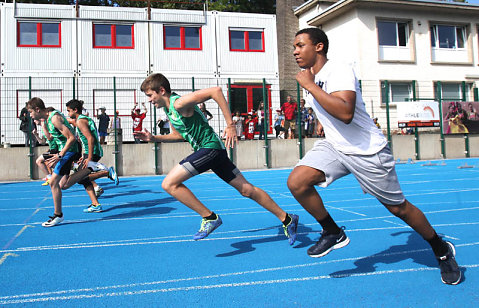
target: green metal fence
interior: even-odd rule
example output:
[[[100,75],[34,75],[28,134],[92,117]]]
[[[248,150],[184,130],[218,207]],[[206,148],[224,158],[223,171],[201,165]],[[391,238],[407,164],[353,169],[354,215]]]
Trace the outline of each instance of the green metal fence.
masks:
[[[121,148],[120,143],[133,143],[131,111],[134,103],[146,103],[148,111],[142,126],[157,135],[157,121],[160,111],[149,104],[139,88],[145,77],[75,77],[0,77],[0,133],[2,146],[23,146],[25,142],[23,134],[19,129],[19,114],[26,101],[35,96],[41,97],[47,105],[63,112],[67,111],[65,105],[70,99],[76,98],[84,101],[88,114],[96,121],[99,107],[106,107],[107,113],[111,118],[110,123],[121,123],[121,129],[115,125],[111,126],[108,142],[115,146],[111,154],[115,159],[115,166],[118,170],[119,159]],[[298,104],[296,124],[297,157],[303,158],[305,150],[305,124],[299,102],[303,95],[301,87],[294,79],[263,78],[259,79],[229,78],[201,78],[189,77],[185,78],[169,78],[173,91],[181,95],[200,89],[220,85],[233,113],[238,108],[243,116],[256,109],[260,100],[265,101],[264,135],[269,137],[264,139],[265,168],[271,168],[271,140],[275,139],[274,120],[275,111],[285,102],[287,96],[292,96]],[[396,109],[390,103],[389,81],[384,81],[385,93],[381,92],[380,85],[377,81],[361,80],[361,88],[367,111],[381,122],[386,124],[385,134],[392,148],[392,135],[398,133],[397,123],[394,120]],[[206,106],[213,116],[209,124],[222,136],[226,124],[220,109],[213,101],[207,101]],[[432,97],[423,97],[418,89],[417,82],[413,81],[412,100],[434,99],[440,103],[447,99],[441,97],[442,83],[437,81],[435,91],[429,91]],[[28,135],[30,150],[27,158],[30,165],[30,178],[33,178],[34,161],[33,122],[30,121]],[[463,81],[461,101],[478,100],[478,88],[471,89],[470,94],[466,90],[466,83]],[[414,130],[416,159],[421,159],[420,140],[420,135],[417,128]],[[442,128],[435,131],[440,133],[441,155],[446,158],[445,139]],[[157,156],[160,147],[156,143],[153,148],[155,152],[155,174],[161,173]],[[469,142],[469,134],[465,134],[465,156],[470,157]],[[230,159],[234,160],[235,150],[229,150]]]

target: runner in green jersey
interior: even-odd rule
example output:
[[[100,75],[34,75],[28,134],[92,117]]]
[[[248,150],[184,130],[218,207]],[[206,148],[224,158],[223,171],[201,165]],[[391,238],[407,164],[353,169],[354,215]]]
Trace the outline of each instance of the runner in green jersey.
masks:
[[[52,136],[52,140],[58,147],[59,152],[45,161],[48,165],[54,168],[50,182],[54,205],[54,214],[45,222],[41,226],[48,227],[54,226],[64,221],[62,210],[62,189],[67,189],[88,175],[89,170],[82,170],[69,177],[71,167],[74,161],[80,158],[79,146],[75,138],[73,129],[63,114],[52,108],[46,108],[44,102],[39,98],[35,97],[28,101],[27,106],[29,112],[32,118],[39,121],[46,120],[46,126],[50,135]]]
[[[114,181],[118,186],[118,178],[113,168],[113,167],[108,168],[99,161],[103,155],[103,151],[100,144],[96,126],[92,119],[81,113],[83,109],[83,101],[73,99],[66,104],[69,117],[74,120],[77,133],[84,149],[84,155],[79,161],[80,170],[89,169],[92,173],[77,183],[84,185],[85,188],[92,202],[88,208],[83,211],[88,213],[97,212],[101,212],[102,208],[97,199],[93,184],[96,179],[107,176]]]
[[[41,155],[36,159],[36,163],[40,171],[46,174],[45,179],[42,179],[46,181],[41,186],[45,186],[49,185],[49,180],[51,177],[52,172],[52,168],[46,164],[46,160],[54,156],[53,155],[58,153],[58,145],[54,142],[52,137],[48,131],[45,120],[40,121],[36,121],[37,127],[39,126],[41,130],[42,134],[41,139],[36,129],[32,132],[35,137],[41,145],[42,144],[47,143],[49,147],[49,150]]]
[[[283,224],[284,231],[289,240],[290,246],[295,242],[298,222],[298,216],[286,213],[276,204],[266,192],[248,182],[237,168],[229,159],[225,148],[234,146],[237,138],[235,126],[227,103],[220,87],[210,88],[197,91],[181,97],[171,92],[169,81],[161,74],[152,74],[141,84],[141,89],[147,96],[149,101],[158,108],[163,107],[171,123],[171,134],[154,136],[145,129],[143,132],[136,132],[134,136],[145,141],[162,142],[185,140],[189,142],[195,151],[194,153],[184,159],[170,171],[163,181],[161,188],[203,217],[200,230],[192,237],[196,240],[204,238],[223,223],[221,218],[205,206],[183,183],[191,177],[211,169],[216,174],[227,183],[239,191],[242,195],[255,201],[275,215]],[[227,124],[225,131],[226,140],[225,145],[209,124],[197,105],[211,99],[214,100],[222,111]]]

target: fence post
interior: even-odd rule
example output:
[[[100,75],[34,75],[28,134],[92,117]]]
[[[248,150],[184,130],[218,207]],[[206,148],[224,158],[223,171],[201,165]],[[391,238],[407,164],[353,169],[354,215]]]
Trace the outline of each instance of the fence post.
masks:
[[[299,156],[301,160],[303,157],[303,140],[302,135],[301,118],[300,99],[300,86],[298,82],[297,83],[297,115],[296,124],[300,123],[296,127],[297,132],[298,130],[298,135],[299,141],[298,139],[299,151]]]
[[[114,135],[115,151],[113,152],[115,159],[115,169],[118,174],[118,158],[119,150],[118,152],[117,133],[117,102],[116,83],[116,78],[114,75],[113,80],[113,86],[114,114]]]
[[[441,150],[441,154],[443,159],[447,158],[446,157],[445,148],[445,141],[443,131],[443,124],[442,105],[442,84],[439,80],[437,83],[437,97],[439,106],[440,124],[440,134]]]
[[[155,140],[154,145],[154,163],[155,175],[158,175],[159,173],[158,158],[158,144]],[[154,126],[153,129],[153,133],[156,137],[157,133],[157,124],[156,126],[157,120],[156,122],[157,116],[157,109],[153,104],[153,111],[154,117],[153,122]]]
[[[479,101],[479,88],[474,88],[474,101]]]
[[[27,113],[28,125],[28,131],[27,136],[29,148],[29,155],[28,153],[29,159],[30,171],[29,178],[33,180],[34,163],[33,142],[32,130],[33,128],[33,119],[31,118],[29,113]],[[33,77],[29,76],[29,101],[32,97],[32,78]]]
[[[75,78],[77,77],[73,76],[72,79],[72,86],[73,94],[72,96],[74,96],[71,98],[76,99],[76,82]]]
[[[231,114],[233,111],[231,109],[231,78],[228,78],[228,96],[227,94],[228,103],[230,110]],[[229,148],[229,157],[232,162],[234,162],[234,150],[233,148]],[[241,136],[236,136],[239,138],[241,138]]]
[[[263,103],[264,109],[263,107],[264,116],[263,120],[264,138],[265,160],[265,164],[266,168],[270,168],[269,149],[268,130],[269,126],[268,122],[269,104],[266,85],[266,80],[267,79],[263,78],[262,86],[263,94]],[[258,112],[258,117],[262,116]]]
[[[195,90],[195,81],[194,76],[190,79],[192,79],[192,92],[196,91]]]
[[[466,133],[464,134],[465,148],[465,155],[468,159],[470,157],[470,153],[468,133]],[[466,82],[464,81],[463,80],[461,85],[462,87],[462,101],[465,102],[467,101],[466,94]]]
[[[388,143],[391,149],[392,149],[392,141],[390,125],[390,120],[389,95],[389,84],[388,80],[386,80],[384,81],[385,89],[385,97],[386,107],[387,125],[387,133]]]
[[[420,160],[420,156],[419,139],[418,128],[416,125],[415,130],[415,158],[416,160]],[[417,101],[416,88],[416,80],[413,80],[412,82],[413,96],[413,101]]]

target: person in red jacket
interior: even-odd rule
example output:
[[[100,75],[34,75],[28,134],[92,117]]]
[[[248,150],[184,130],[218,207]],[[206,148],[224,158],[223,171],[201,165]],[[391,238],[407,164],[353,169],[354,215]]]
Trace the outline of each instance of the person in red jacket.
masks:
[[[146,116],[147,110],[144,102],[143,104],[142,102],[143,112],[140,113],[140,109],[137,102],[135,102],[134,105],[133,109],[131,111],[131,116],[133,120],[133,133],[142,131],[142,125],[143,121]],[[140,139],[135,137],[134,139],[137,144],[141,142],[141,140]]]
[[[256,125],[256,121],[251,113],[248,113],[247,118],[245,121],[245,140],[253,140],[254,138],[254,134]]]
[[[293,138],[297,135],[295,134],[296,128],[296,121],[297,103],[293,101],[292,97],[291,96],[287,96],[287,101],[281,106],[281,110],[284,114],[285,118],[284,125],[285,135],[285,139]],[[289,135],[289,128],[291,131],[291,135]]]

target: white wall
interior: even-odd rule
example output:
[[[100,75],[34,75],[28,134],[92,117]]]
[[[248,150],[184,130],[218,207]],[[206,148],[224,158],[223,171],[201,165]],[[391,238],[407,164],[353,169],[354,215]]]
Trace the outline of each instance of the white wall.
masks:
[[[2,73],[5,75],[32,75],[47,74],[50,76],[57,75],[73,74],[76,66],[76,60],[74,56],[75,51],[74,46],[74,23],[71,19],[74,15],[74,7],[66,5],[56,5],[46,10],[44,5],[28,4],[17,3],[15,11],[12,3],[2,3],[2,30],[1,35],[2,46],[1,59]],[[17,21],[35,21],[61,21],[61,48],[57,48],[17,47]]]

